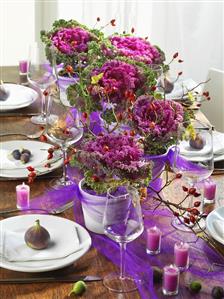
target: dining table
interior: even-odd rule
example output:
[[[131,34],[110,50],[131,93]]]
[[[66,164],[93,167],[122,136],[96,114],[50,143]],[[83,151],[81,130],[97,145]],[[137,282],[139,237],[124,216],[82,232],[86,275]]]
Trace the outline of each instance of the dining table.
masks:
[[[65,275],[72,273],[77,275],[91,275],[103,277],[111,272],[118,270],[118,267],[95,248],[91,247],[89,251],[72,265],[66,267],[49,273],[28,273],[18,272],[1,268],[0,271],[0,280],[3,278],[17,278],[44,277],[47,275],[56,274]],[[73,283],[55,283],[48,282],[42,283],[17,284],[17,283],[0,284],[0,299],[59,299],[72,298],[69,294],[72,287]],[[22,111],[18,110],[9,113],[5,112],[0,113],[0,134],[10,132],[18,133],[18,135],[1,137],[0,141],[12,140],[17,139],[21,139],[20,133],[32,134],[38,130],[37,125],[30,123],[30,117],[33,112],[32,109],[39,109],[38,101],[32,108],[27,108]],[[138,291],[126,293],[117,293],[111,292],[104,287],[102,280],[93,282],[87,282],[87,290],[82,296],[83,299],[87,298],[92,299],[97,298],[104,299],[138,299],[142,297]],[[22,180],[7,179],[0,177],[0,210],[11,209],[16,208],[16,186],[22,182]],[[50,174],[42,177],[38,177],[31,185],[31,200],[43,194],[49,187],[49,183],[54,175]],[[19,71],[17,66],[5,66],[0,68],[0,78],[5,82],[19,83]],[[224,172],[218,174],[212,175],[212,179],[216,182],[217,188],[216,200],[213,207],[219,207],[224,205]],[[183,193],[181,180],[176,181],[164,190],[164,196],[171,201],[177,202]],[[71,207],[57,216],[66,218],[71,220],[76,221],[76,216],[75,209]],[[188,290],[182,289],[180,293],[174,298],[189,298],[189,294]],[[204,115],[199,110],[195,113],[201,120],[208,121]],[[211,298],[210,295],[202,295],[194,298]],[[158,298],[164,298],[161,292],[157,291]],[[55,172],[54,176],[60,175],[60,169]],[[5,216],[0,218],[2,221]]]

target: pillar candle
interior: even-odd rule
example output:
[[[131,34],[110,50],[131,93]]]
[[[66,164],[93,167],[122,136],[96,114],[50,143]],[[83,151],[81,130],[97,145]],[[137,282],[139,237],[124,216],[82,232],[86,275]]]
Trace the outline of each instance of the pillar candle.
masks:
[[[186,270],[188,268],[189,264],[189,245],[188,243],[178,242],[174,244],[174,262],[176,266],[180,268],[180,270]]]
[[[23,210],[21,209],[25,209],[29,207],[30,189],[30,187],[23,182],[23,184],[21,185],[17,185],[16,188],[16,194],[17,204],[17,208]]]
[[[160,252],[161,240],[161,231],[156,226],[154,227],[148,228],[146,234],[147,232],[147,248],[146,250],[148,254],[150,254],[154,255],[159,253]]]
[[[176,295],[178,294],[179,282],[179,269],[174,265],[167,265],[169,266],[165,266],[163,270],[163,294],[166,295]]]

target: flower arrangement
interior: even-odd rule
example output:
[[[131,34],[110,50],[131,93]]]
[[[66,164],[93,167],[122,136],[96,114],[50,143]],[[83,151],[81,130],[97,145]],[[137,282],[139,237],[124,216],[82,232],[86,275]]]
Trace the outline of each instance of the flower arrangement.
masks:
[[[179,127],[183,122],[184,118],[184,111],[182,105],[174,101],[168,100],[157,100],[152,96],[140,96],[135,103],[133,108],[132,125],[135,129],[142,137],[142,142],[144,146],[144,150],[146,154],[163,154],[168,148],[170,146],[176,142],[177,135]]]
[[[143,186],[147,186],[151,177],[151,163],[143,160],[144,151],[140,143],[133,137],[121,134],[113,134],[102,134],[94,138],[86,140],[84,142],[75,155],[72,164],[77,166],[83,169],[85,181],[87,188],[93,190],[98,194],[106,193],[109,187],[117,187],[126,184],[134,185],[139,188]]]
[[[165,55],[164,52],[162,52],[158,46],[153,46],[145,39],[138,37],[122,35],[117,35],[117,34],[110,37],[111,44],[117,49],[119,55],[128,57],[137,61],[139,61],[150,65],[151,64],[158,64],[162,65],[163,64],[165,59]]]

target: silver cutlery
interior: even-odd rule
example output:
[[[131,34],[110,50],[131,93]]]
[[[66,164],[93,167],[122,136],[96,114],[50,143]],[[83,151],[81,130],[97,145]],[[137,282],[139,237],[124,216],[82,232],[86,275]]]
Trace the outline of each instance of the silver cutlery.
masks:
[[[36,139],[40,137],[40,136],[44,134],[45,130],[41,130],[33,134],[18,133],[20,132],[16,133],[12,132],[6,133],[0,133],[0,137],[12,136],[16,136],[16,135],[20,136],[24,136],[30,139]]]
[[[22,210],[16,209],[18,208],[12,209],[0,210],[0,216],[8,215],[11,214],[15,213],[30,212],[45,212],[45,213],[50,215],[54,215],[62,213],[73,206],[73,201],[71,201],[60,207],[53,209],[48,209],[50,210],[39,208],[30,208]]]
[[[102,278],[98,276],[94,276],[88,275],[87,276],[81,275],[67,275],[69,276],[63,275],[61,276],[57,275],[53,275],[55,276],[43,277],[37,277],[19,278],[21,277],[15,278],[1,278],[0,280],[0,284],[3,283],[25,284],[34,283],[46,283],[69,282],[75,282],[81,280],[87,282],[101,281],[103,279]]]

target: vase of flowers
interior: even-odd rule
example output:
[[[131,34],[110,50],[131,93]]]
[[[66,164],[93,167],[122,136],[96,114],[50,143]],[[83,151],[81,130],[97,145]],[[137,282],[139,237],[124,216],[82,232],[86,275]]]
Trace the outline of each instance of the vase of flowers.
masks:
[[[102,219],[106,201],[106,193],[109,188],[118,187],[124,185],[131,185],[136,187],[141,191],[149,182],[151,178],[151,163],[143,160],[144,153],[141,145],[135,138],[121,134],[114,134],[106,134],[94,137],[86,141],[82,144],[81,149],[77,151],[72,162],[72,164],[79,167],[84,172],[84,178],[79,184],[79,188],[81,196],[81,200],[85,223],[86,227],[90,230],[97,233],[103,233],[103,226]],[[124,203],[121,203],[121,208]]]

